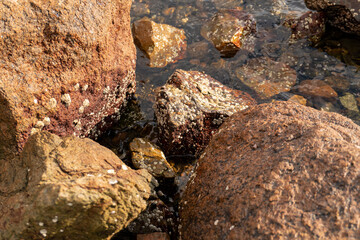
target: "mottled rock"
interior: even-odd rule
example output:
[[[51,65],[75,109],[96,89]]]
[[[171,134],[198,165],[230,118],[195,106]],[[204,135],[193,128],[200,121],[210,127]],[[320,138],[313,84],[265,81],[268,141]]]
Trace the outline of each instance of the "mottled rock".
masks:
[[[185,33],[184,30],[165,24],[156,23],[148,18],[145,17],[133,23],[133,32],[135,43],[146,55],[150,60],[150,67],[156,67],[160,68],[165,66],[170,63],[173,63],[183,58],[184,58],[187,46]]]
[[[303,105],[306,105],[307,101],[303,96],[298,95],[294,95],[292,96],[287,100],[290,101]]]
[[[0,193],[0,239],[73,239],[76,235],[76,239],[107,239],[117,231],[123,228],[140,214],[147,206],[146,202],[157,183],[146,170],[135,171],[129,168],[111,151],[88,139],[81,139],[72,136],[64,138],[42,131],[31,136],[18,160],[21,164],[17,171],[15,178],[19,179],[15,187],[7,186],[18,190],[8,194]],[[7,173],[1,171],[1,175]]]
[[[230,116],[214,136],[200,159],[183,197],[180,210],[182,239],[292,239],[352,239],[358,237],[360,215],[358,193],[360,189],[359,181],[360,155],[360,127],[347,118],[335,113],[322,112],[311,108],[289,102],[276,102],[255,106]]]
[[[159,128],[159,144],[166,155],[172,155],[199,154],[207,144],[211,136],[222,123],[224,119],[236,112],[247,108],[256,103],[248,94],[238,90],[230,89],[208,75],[195,71],[176,70],[174,74],[170,77],[165,85],[157,90],[157,96],[155,108],[155,113]]]
[[[260,98],[268,98],[280,93],[289,91],[293,85],[295,85],[297,77],[295,70],[289,67],[284,63],[274,61],[267,57],[263,57],[259,58],[254,58],[248,61],[247,64],[240,67],[236,69],[236,75],[243,83],[251,88],[256,91]]]
[[[323,13],[309,11],[298,18],[296,19],[289,19],[284,22],[284,25],[290,28],[291,28],[292,33],[291,37],[293,40],[305,38],[311,38],[311,40],[317,40],[324,34],[325,30],[325,18]]]
[[[137,169],[145,169],[149,171],[149,173],[156,177],[160,177],[171,178],[175,177],[175,173],[170,164],[168,163],[164,154],[159,148],[147,140],[142,138],[135,138],[130,144],[130,149],[132,153],[132,162]]]
[[[358,112],[359,112],[356,99],[354,95],[350,93],[347,93],[343,96],[339,97],[341,104],[347,109],[351,111]]]
[[[138,234],[137,236],[137,240],[170,240],[170,238],[168,234],[163,232],[154,232],[156,233],[142,234]]]
[[[360,2],[357,0],[305,0],[306,6],[311,9],[324,12],[327,18],[327,22],[333,26],[338,28],[345,32],[360,35]]]
[[[249,14],[244,11],[240,10],[232,9],[234,10],[221,10],[216,14],[202,27],[201,31],[201,35],[215,46],[215,48],[219,50],[221,54],[227,57],[234,56],[240,48],[248,50],[253,51],[253,47],[254,37],[253,35],[256,31],[256,22],[252,15]]]
[[[135,92],[135,65],[136,53],[131,33],[129,13],[131,2],[127,0],[115,1],[105,0],[100,2],[95,0],[83,1],[76,1],[72,0],[60,2],[56,0],[40,1],[20,0],[16,1],[1,1],[0,6],[0,14],[4,24],[0,24],[1,37],[0,42],[0,108],[0,124],[2,131],[0,131],[0,159],[9,158],[21,150],[36,123],[47,117],[52,121],[43,128],[60,136],[72,134],[95,137],[98,133],[94,126],[102,127],[104,117],[114,114],[123,103],[127,93]],[[83,113],[79,113],[79,109],[85,99],[89,99],[89,106],[85,108]]]
[[[330,86],[335,90],[340,92],[349,90],[350,86],[350,82],[349,82],[348,78],[345,77],[340,75],[333,75],[326,77],[324,80],[324,82]]]
[[[321,80],[314,79],[310,80],[305,80],[303,81],[298,85],[293,88],[300,93],[302,95],[310,96],[314,97],[333,98],[334,98],[338,96],[336,92],[336,91],[323,81]]]

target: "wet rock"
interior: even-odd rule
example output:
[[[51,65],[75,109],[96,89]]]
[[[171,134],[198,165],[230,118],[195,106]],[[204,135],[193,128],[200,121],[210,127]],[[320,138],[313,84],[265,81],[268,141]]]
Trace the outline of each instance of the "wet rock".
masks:
[[[138,234],[137,236],[137,240],[170,240],[170,238],[168,234],[163,232],[154,232],[156,233],[142,234]]]
[[[293,85],[295,85],[297,77],[295,70],[289,67],[285,64],[281,62],[274,61],[269,58],[265,57],[259,58],[254,58],[248,61],[248,63],[236,69],[236,75],[243,83],[256,91],[260,98],[268,98],[280,93],[289,91]]]
[[[357,0],[305,0],[306,6],[311,9],[324,12],[326,16],[328,23],[335,27],[336,27],[345,32],[360,35],[360,2]]]
[[[149,173],[156,177],[160,177],[171,178],[175,177],[175,173],[171,166],[167,161],[163,152],[156,146],[147,140],[142,138],[135,138],[130,144],[130,149],[132,153],[132,162],[137,169],[145,169],[149,171]]]
[[[292,96],[287,100],[290,101],[303,105],[307,106],[306,105],[307,101],[303,96],[298,95],[294,95]]]
[[[135,171],[129,168],[111,151],[88,139],[81,139],[74,137],[61,138],[45,131],[31,135],[18,160],[22,165],[17,169],[18,173],[25,172],[25,177],[17,173],[16,178],[21,178],[16,187],[17,191],[7,195],[2,192],[0,196],[0,239],[72,239],[75,235],[77,239],[107,239],[117,231],[124,227],[138,216],[146,207],[146,202],[157,183],[146,170]],[[0,175],[6,175],[8,172],[1,171]]]
[[[240,10],[232,9],[234,10],[221,10],[210,19],[201,29],[201,35],[215,46],[215,48],[219,50],[221,54],[227,57],[231,57],[235,55],[237,51],[241,48],[246,50],[253,51],[254,39],[253,35],[256,31],[256,22],[252,15],[249,14],[244,11]]]
[[[344,92],[348,90],[349,90],[350,84],[349,79],[348,81],[347,77],[346,77],[336,74],[325,78],[324,81],[324,82],[330,86],[335,90],[340,92]]]
[[[247,108],[256,103],[248,94],[238,90],[230,89],[208,75],[195,71],[176,70],[174,74],[170,77],[165,85],[157,90],[157,96],[155,108],[155,113],[159,128],[159,141],[161,148],[167,156],[174,155],[199,154],[208,143],[211,136],[222,123],[224,119],[236,112]]]
[[[189,45],[187,50],[187,54],[189,58],[197,59],[200,58],[205,57],[209,52],[209,45],[206,41],[202,41],[200,42],[196,42]]]
[[[183,197],[180,210],[182,239],[323,239],[357,238],[359,230],[358,222],[360,218],[359,202],[357,197],[359,189],[360,147],[360,127],[347,118],[335,113],[322,112],[314,109],[289,102],[274,102],[274,103],[255,106],[233,115],[225,122],[214,136],[200,159]]]
[[[341,104],[347,109],[351,111],[358,112],[359,112],[356,99],[354,95],[350,93],[347,93],[343,96],[339,97]]]
[[[339,95],[337,95],[336,91],[323,81],[321,80],[314,79],[310,80],[305,80],[303,81],[298,85],[293,88],[300,93],[302,95],[310,96],[314,97],[331,98],[335,98]]]
[[[323,13],[309,11],[300,17],[296,19],[289,19],[284,22],[284,25],[290,28],[291,28],[292,32],[291,38],[293,40],[305,38],[309,38],[314,41],[316,41],[324,34],[325,30],[325,18]]]
[[[165,67],[168,63],[173,63],[181,59],[185,56],[186,48],[187,47],[186,38],[184,30],[176,28],[172,26],[165,24],[159,24],[145,17],[133,23],[133,32],[135,43],[146,55],[150,60],[150,67]]]
[[[43,128],[61,136],[73,134],[84,136],[96,137],[104,122],[104,118],[118,112],[125,99],[127,93],[135,92],[135,65],[136,53],[129,25],[131,20],[129,14],[131,2],[126,0],[118,1],[105,0],[101,2],[94,0],[80,2],[72,0],[62,2],[51,0],[45,2],[38,0],[33,1],[23,0],[21,1],[8,1],[0,3],[0,14],[5,23],[0,26],[1,33],[0,46],[2,50],[0,54],[0,124],[1,128],[0,139],[0,159],[10,158],[21,150],[36,123],[46,118],[50,118],[50,124]],[[89,105],[79,112],[85,99],[89,100]]]

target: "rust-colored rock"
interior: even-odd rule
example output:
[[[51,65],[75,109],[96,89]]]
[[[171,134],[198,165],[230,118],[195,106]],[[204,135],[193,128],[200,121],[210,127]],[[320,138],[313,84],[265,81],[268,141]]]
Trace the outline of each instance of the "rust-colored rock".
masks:
[[[335,113],[322,112],[311,108],[289,102],[276,102],[252,107],[229,117],[213,137],[201,158],[183,196],[180,211],[182,240],[197,239],[237,239],[355,239],[359,237],[360,205],[358,195],[360,188],[359,182],[360,156],[360,127],[347,118]]]
[[[294,95],[292,96],[287,100],[290,101],[303,105],[305,105],[306,107],[307,101],[303,96],[298,95]]]
[[[170,63],[173,63],[185,57],[186,47],[187,47],[186,38],[184,30],[165,24],[158,24],[146,17],[145,17],[133,23],[133,32],[135,43],[146,55],[150,60],[150,67],[156,67],[160,68],[165,66]]]
[[[104,117],[116,113],[124,102],[127,93],[135,92],[135,80],[134,76],[136,53],[130,29],[130,12],[131,1],[127,0],[114,1],[106,0],[102,1],[92,0],[86,1],[30,0],[19,0],[17,1],[1,1],[0,6],[0,15],[4,24],[0,24],[1,37],[0,42],[1,51],[0,56],[0,143],[0,159],[9,159],[21,150],[30,134],[40,130],[44,129],[61,136],[73,134],[84,136],[96,136],[104,123]],[[98,128],[91,132],[97,124]]]
[[[82,139],[72,136],[64,138],[42,131],[31,136],[19,158],[22,165],[15,170],[19,173],[14,177],[19,180],[7,188],[17,189],[10,194],[0,193],[0,239],[14,240],[25,239],[107,239],[116,232],[120,230],[137,217],[147,206],[147,200],[155,187],[156,182],[146,170],[135,171],[129,168],[111,151],[88,139]],[[5,176],[8,172],[1,172]]]
[[[163,232],[154,232],[156,233],[142,234],[138,234],[137,236],[137,240],[170,240],[170,238],[168,234]]]
[[[295,85],[297,77],[296,71],[288,66],[284,63],[274,61],[267,57],[263,57],[259,58],[254,58],[248,61],[248,63],[236,69],[236,75],[243,83],[256,91],[260,98],[268,98],[280,93],[289,91],[291,87]]]
[[[256,22],[253,16],[241,10],[231,9],[233,10],[221,10],[216,14],[203,26],[201,30],[201,34],[204,38],[213,43],[216,49],[218,49],[223,56],[229,57],[234,56],[240,48],[252,51],[253,47],[254,37],[253,35],[256,31]]]
[[[334,98],[338,96],[336,92],[336,91],[323,81],[321,80],[314,79],[310,80],[305,80],[303,81],[298,85],[294,87],[301,95],[316,97],[330,98]]]
[[[170,77],[165,85],[157,90],[157,96],[155,108],[155,113],[159,129],[159,142],[165,155],[178,155],[193,154],[198,155],[208,143],[212,135],[222,123],[224,119],[238,111],[243,110],[256,103],[248,94],[238,90],[230,89],[208,75],[195,71],[176,70],[174,74]]]
[[[324,12],[326,16],[328,23],[346,32],[359,35],[360,37],[360,2],[357,0],[305,0],[306,6],[311,9]]]

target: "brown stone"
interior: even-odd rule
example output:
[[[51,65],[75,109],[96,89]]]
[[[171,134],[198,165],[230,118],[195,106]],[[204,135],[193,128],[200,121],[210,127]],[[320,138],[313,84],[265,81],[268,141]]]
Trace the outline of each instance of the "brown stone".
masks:
[[[131,4],[129,0],[114,1],[106,0],[100,2],[95,0],[83,1],[76,1],[72,0],[60,2],[56,0],[40,1],[19,0],[17,1],[7,1],[0,3],[0,14],[3,22],[0,26],[1,35],[0,44],[1,51],[0,56],[0,124],[0,159],[9,159],[22,149],[31,132],[35,132],[44,129],[61,136],[73,134],[93,137],[98,134],[97,129],[91,131],[97,125],[99,130],[103,124],[104,117],[114,114],[124,102],[127,93],[135,92],[135,65],[136,53],[131,34],[129,13]]]
[[[64,138],[42,131],[31,136],[19,158],[21,165],[15,170],[19,173],[14,177],[18,180],[7,187],[16,190],[9,194],[0,193],[0,239],[79,239],[107,239],[115,233],[123,228],[138,216],[147,206],[147,200],[155,187],[156,182],[146,170],[134,171],[128,167],[110,150],[89,139],[81,139],[72,136]],[[1,171],[2,175],[7,173]]]
[[[155,108],[155,113],[159,129],[159,143],[166,156],[173,155],[199,154],[207,144],[211,136],[222,123],[224,119],[236,112],[244,109],[257,103],[248,94],[238,90],[230,89],[208,75],[195,71],[176,70],[174,74],[170,77],[165,85],[157,90],[157,96]]]
[[[334,75],[329,76],[324,79],[324,82],[330,86],[335,90],[340,92],[349,90],[350,86],[349,78],[348,80],[346,77],[339,75],[341,74],[337,75],[336,74]]]
[[[303,105],[307,106],[306,105],[307,101],[303,96],[298,95],[294,95],[292,96],[287,100],[290,101]]]
[[[336,91],[323,81],[321,80],[311,79],[313,80],[305,80],[303,81],[298,85],[293,88],[298,91],[301,95],[304,95],[316,97],[330,98],[334,98],[338,96],[336,92]]]
[[[137,236],[137,240],[170,240],[170,238],[168,234],[167,233],[159,232],[154,232],[156,233],[142,234],[138,234]]]
[[[263,57],[259,58],[254,58],[248,61],[247,64],[240,67],[236,69],[236,74],[239,79],[246,85],[256,91],[260,98],[268,98],[280,93],[289,91],[293,85],[295,85],[297,77],[295,70],[289,67],[284,63],[274,61],[267,57]]]
[[[347,118],[335,113],[324,112],[289,102],[276,102],[251,107],[228,118],[211,141],[200,159],[193,175],[188,184],[180,206],[182,240],[197,239],[321,239],[355,239],[359,236],[360,204],[358,197],[360,189],[359,180],[360,158],[360,127]]]
[[[183,58],[184,58],[187,46],[185,33],[184,30],[165,24],[156,23],[148,18],[145,17],[133,23],[133,32],[135,43],[146,55],[150,60],[150,67],[156,67],[160,68],[165,66],[170,63],[173,63]]]
[[[227,57],[234,56],[240,48],[252,51],[254,39],[253,35],[256,31],[256,22],[253,16],[241,10],[231,9],[233,10],[221,10],[216,14],[203,26],[201,30],[201,34],[204,38],[213,43],[216,49],[220,50],[220,53]]]

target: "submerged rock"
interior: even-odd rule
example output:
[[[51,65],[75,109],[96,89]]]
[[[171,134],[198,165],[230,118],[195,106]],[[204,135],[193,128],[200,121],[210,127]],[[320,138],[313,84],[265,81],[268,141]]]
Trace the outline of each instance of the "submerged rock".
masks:
[[[310,96],[315,97],[330,98],[334,98],[338,96],[336,91],[323,81],[321,80],[314,79],[310,80],[305,80],[295,87],[293,88],[297,91],[302,95]]]
[[[289,102],[276,102],[255,106],[231,116],[213,137],[201,158],[183,196],[180,208],[181,228],[181,236],[183,240],[194,239],[325,239],[358,238],[360,213],[358,194],[360,190],[359,179],[360,157],[360,127],[347,118],[335,113],[322,112],[314,109]]]
[[[356,99],[354,95],[350,93],[347,93],[343,96],[339,97],[341,104],[347,109],[351,111],[358,112],[359,112],[359,108],[358,108]]]
[[[43,1],[37,0],[22,0],[20,1],[1,1],[0,6],[0,14],[4,23],[0,25],[1,36],[0,41],[0,46],[2,50],[0,54],[0,127],[0,159],[9,159],[15,154],[21,151],[30,134],[45,129],[61,136],[73,134],[84,136],[96,137],[105,123],[104,118],[118,112],[125,100],[126,94],[135,92],[135,67],[136,53],[130,29],[130,11],[131,1],[126,0],[118,1],[103,0],[101,4],[97,0],[81,1],[72,0],[60,2],[56,0]],[[39,122],[44,122],[43,126]]]
[[[360,2],[357,0],[305,0],[306,6],[311,9],[324,12],[326,16],[328,23],[335,27],[336,27],[345,32],[360,35]]]
[[[174,74],[170,77],[165,85],[157,90],[157,96],[155,108],[155,113],[159,128],[159,142],[166,155],[172,155],[199,154],[207,144],[212,135],[222,123],[224,119],[238,111],[243,110],[256,103],[248,94],[238,90],[230,89],[208,75],[195,71],[176,70]]]
[[[138,216],[147,206],[147,200],[157,183],[146,170],[135,171],[129,168],[111,151],[89,139],[80,139],[76,137],[61,138],[46,131],[42,131],[31,136],[18,160],[21,164],[15,177],[20,179],[16,187],[7,187],[19,189],[11,194],[0,196],[0,239],[95,239],[107,239],[115,233],[123,228]],[[8,174],[1,169],[0,175]],[[24,177],[20,173],[25,172]]]
[[[201,30],[201,34],[204,38],[213,43],[216,49],[218,49],[223,56],[229,57],[234,56],[239,49],[243,49],[253,51],[254,39],[253,35],[256,31],[256,22],[252,15],[249,14],[244,11],[240,10],[232,9],[234,10],[221,10],[216,14],[203,26]]]
[[[256,91],[260,98],[268,98],[280,93],[290,91],[291,87],[295,85],[297,77],[295,70],[289,67],[284,63],[274,61],[267,57],[263,57],[259,58],[254,58],[248,61],[247,64],[240,67],[236,69],[236,74],[239,79],[246,85]]]
[[[135,138],[130,144],[130,149],[132,153],[132,162],[137,169],[145,169],[149,171],[149,173],[156,177],[160,177],[171,178],[175,177],[175,173],[171,166],[167,161],[163,152],[156,146],[147,140],[142,138]]]
[[[186,38],[184,30],[165,24],[159,24],[145,17],[133,23],[133,32],[135,43],[146,55],[150,60],[150,67],[165,67],[168,63],[173,63],[185,57],[186,47],[187,47]]]

